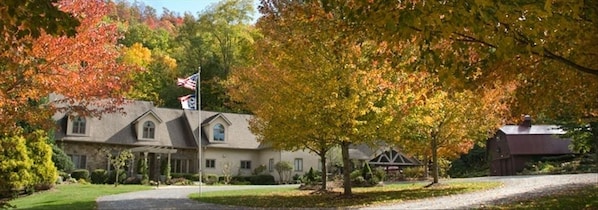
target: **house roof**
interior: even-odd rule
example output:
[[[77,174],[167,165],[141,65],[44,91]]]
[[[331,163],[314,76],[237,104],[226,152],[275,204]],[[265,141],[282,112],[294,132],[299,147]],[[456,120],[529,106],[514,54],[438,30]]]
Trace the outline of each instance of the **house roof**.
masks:
[[[572,140],[565,138],[561,138],[560,135],[565,134],[565,131],[556,125],[533,125],[529,126],[517,125],[505,125],[498,130],[504,134],[504,137],[499,137],[505,140],[502,144],[507,147],[509,154],[516,155],[547,155],[570,154],[573,152],[568,148]],[[491,139],[495,142],[496,138]]]
[[[553,125],[533,125],[530,127],[518,125],[504,125],[506,126],[502,126],[499,130],[508,135],[524,135],[533,134],[533,135],[540,134],[545,134],[556,135],[563,134],[565,133],[563,129],[562,130],[559,126]]]
[[[141,101],[132,101],[122,106],[123,113],[110,113],[102,115],[101,119],[95,118],[88,118],[87,122],[90,128],[89,135],[85,136],[72,136],[66,135],[67,121],[68,113],[57,113],[52,117],[59,124],[59,129],[56,133],[56,140],[97,143],[116,144],[135,146],[146,146],[180,148],[197,148],[197,129],[200,124],[198,117],[199,112],[194,110],[185,110],[162,108],[155,107],[151,102]],[[201,111],[202,120],[201,124],[207,126],[216,119],[220,118],[228,123],[227,140],[223,143],[214,144],[209,142],[205,135],[208,128],[205,126],[202,138],[202,145],[209,147],[243,149],[259,149],[260,145],[256,136],[248,130],[250,117],[252,115]],[[134,125],[149,116],[154,116],[159,122],[156,126],[156,140],[138,140]]]
[[[413,158],[408,157],[404,154],[393,149],[386,151],[375,157],[368,162],[371,164],[381,166],[418,166],[423,164],[419,161]]]

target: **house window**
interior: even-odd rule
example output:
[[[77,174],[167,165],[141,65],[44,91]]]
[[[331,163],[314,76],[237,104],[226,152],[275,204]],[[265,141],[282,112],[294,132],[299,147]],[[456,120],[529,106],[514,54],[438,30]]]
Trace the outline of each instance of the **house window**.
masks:
[[[171,162],[171,172],[174,173],[189,173],[189,164],[190,160],[186,159],[172,159]]]
[[[216,124],[213,128],[213,140],[216,141],[224,141],[225,137],[225,130],[223,125],[221,124]]]
[[[274,160],[275,159],[271,158],[270,157],[269,162],[268,168],[271,173],[274,169]]]
[[[217,160],[213,159],[206,159],[205,166],[207,168],[215,168],[215,161]]]
[[[84,155],[68,155],[71,159],[75,168],[78,169],[85,169],[86,167],[86,156]]]
[[[72,133],[75,134],[85,134],[86,128],[86,121],[84,117],[80,116],[75,116],[72,123]]]
[[[151,121],[145,121],[143,125],[143,138],[148,139],[154,139],[155,133],[155,124]]]
[[[294,167],[295,171],[303,171],[303,159],[301,158],[297,158],[295,159],[294,160]]]
[[[240,168],[243,169],[251,169],[251,161],[246,160],[242,160],[240,166],[241,164]]]

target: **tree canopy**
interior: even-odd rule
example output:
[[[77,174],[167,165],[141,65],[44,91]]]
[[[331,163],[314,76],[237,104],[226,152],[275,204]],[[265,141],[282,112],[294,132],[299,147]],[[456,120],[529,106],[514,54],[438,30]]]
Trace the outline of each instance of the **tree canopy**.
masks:
[[[263,16],[257,24],[264,37],[256,42],[252,67],[235,69],[231,81],[231,97],[242,102],[257,117],[251,123],[252,130],[260,136],[262,141],[268,142],[277,148],[294,150],[306,148],[318,154],[325,160],[325,154],[332,146],[340,146],[343,154],[344,166],[349,166],[348,148],[350,144],[369,143],[374,144],[384,138],[393,138],[396,134],[398,122],[408,107],[417,102],[421,96],[422,90],[426,88],[421,81],[426,75],[413,74],[395,70],[388,61],[378,56],[378,44],[364,40],[349,39],[337,30],[343,25],[338,17],[330,16],[322,9],[308,4],[290,3],[284,6],[295,9],[287,12],[278,12],[288,8],[262,8]],[[351,195],[349,170],[345,170],[344,178],[345,194]]]

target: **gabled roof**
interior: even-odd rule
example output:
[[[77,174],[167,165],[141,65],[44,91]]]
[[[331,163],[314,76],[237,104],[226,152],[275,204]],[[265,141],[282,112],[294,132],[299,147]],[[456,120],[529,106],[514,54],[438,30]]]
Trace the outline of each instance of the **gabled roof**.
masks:
[[[568,148],[572,141],[567,138],[561,138],[561,135],[566,132],[558,126],[554,125],[533,125],[529,126],[517,125],[505,125],[499,129],[498,138],[491,138],[490,140],[498,142],[500,140],[502,141],[498,144],[502,145],[502,149],[506,151],[511,155],[547,155],[570,154],[573,152]],[[500,133],[504,133],[504,137],[500,137]]]
[[[249,121],[252,116],[250,115],[244,114],[224,113],[208,111],[201,111],[201,124],[204,131],[202,134],[202,146],[209,147],[220,148],[243,149],[261,149],[260,144],[257,139],[257,136],[249,131]],[[205,135],[205,129],[209,129],[211,128],[203,127],[219,117],[221,117],[229,122],[226,141],[221,143],[213,144],[210,143]],[[195,110],[184,110],[186,122],[190,128],[194,128],[192,133],[195,140],[197,143],[197,138],[199,121],[198,116],[199,112]]]
[[[102,115],[101,119],[95,118],[87,118],[90,128],[89,135],[85,136],[66,136],[66,129],[67,117],[66,113],[55,113],[53,119],[58,122],[59,129],[55,134],[56,140],[61,141],[72,141],[109,144],[137,146],[158,146],[178,148],[196,148],[197,146],[193,141],[192,136],[186,131],[181,117],[183,113],[182,110],[159,108],[155,108],[153,103],[144,101],[132,101],[122,106],[122,113],[110,113]],[[156,140],[139,141],[136,136],[134,123],[138,120],[149,115],[153,115],[162,122],[156,126]]]
[[[382,153],[369,161],[370,164],[375,165],[382,166],[380,165],[387,166],[416,166],[423,165],[418,160],[408,157],[402,153],[397,151],[393,149],[392,149]]]
[[[163,122],[161,118],[155,113],[153,109],[151,109],[149,110],[143,114],[133,121],[133,123],[138,123],[141,119],[145,118],[145,117],[150,115],[154,117],[158,120],[159,123],[162,123]]]
[[[155,107],[151,102],[141,101],[132,101],[122,106],[122,113],[111,113],[102,115],[101,119],[95,118],[87,119],[90,127],[89,135],[83,136],[78,136],[66,135],[66,130],[68,119],[66,119],[66,113],[56,113],[53,118],[61,129],[55,133],[57,141],[74,141],[96,143],[128,145],[141,147],[146,146],[161,148],[198,148],[197,139],[198,129],[199,125],[210,125],[214,120],[221,119],[227,123],[226,128],[226,141],[211,145],[205,135],[207,127],[203,127],[204,131],[201,138],[202,146],[208,147],[228,149],[262,149],[266,147],[259,143],[256,136],[249,129],[249,121],[252,116],[245,114],[224,113],[207,111],[201,111],[201,119],[199,119],[199,111],[162,108]],[[138,140],[135,134],[135,124],[147,116],[153,116],[160,122],[156,127],[156,136],[155,140]]]
[[[229,125],[233,124],[232,123],[223,113],[220,113],[213,115],[203,120],[202,125],[202,126],[206,126],[206,125],[210,124],[217,119],[222,119]]]

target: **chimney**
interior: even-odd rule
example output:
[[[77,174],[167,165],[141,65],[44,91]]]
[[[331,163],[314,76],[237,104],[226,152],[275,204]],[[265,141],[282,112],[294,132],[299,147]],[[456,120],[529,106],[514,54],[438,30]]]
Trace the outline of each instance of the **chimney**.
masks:
[[[530,128],[532,125],[532,119],[530,115],[526,115],[525,114],[524,119],[520,126],[525,127],[526,127]]]

